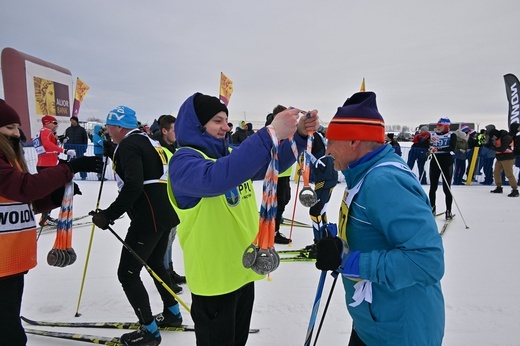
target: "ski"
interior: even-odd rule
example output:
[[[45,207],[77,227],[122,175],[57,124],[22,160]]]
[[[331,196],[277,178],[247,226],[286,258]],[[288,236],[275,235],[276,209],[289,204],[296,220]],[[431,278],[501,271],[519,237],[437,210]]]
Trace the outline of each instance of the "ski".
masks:
[[[294,224],[294,226],[304,228],[312,228],[312,225],[310,225],[306,223],[298,221],[284,218],[282,221],[282,225],[285,226],[291,226],[292,221]]]
[[[276,252],[279,254],[300,254],[300,253],[304,254],[308,254],[309,252],[309,250],[304,248],[303,249],[287,250],[280,250]]]
[[[123,345],[118,337],[108,337],[91,335],[87,334],[74,333],[51,331],[31,329],[25,329],[25,333],[29,334],[55,338],[67,340],[72,340],[81,342],[85,342],[102,345],[115,346],[121,346]]]
[[[56,327],[89,328],[98,328],[121,329],[138,329],[141,325],[137,322],[61,322],[39,321],[29,319],[21,315],[22,320],[27,323],[36,326],[52,327]],[[195,330],[194,325],[182,325],[178,327],[160,327],[159,329],[163,331],[176,331],[191,332]],[[260,329],[252,328],[248,331],[251,333],[258,333]]]
[[[439,233],[442,236],[444,234],[448,227],[451,222],[455,216],[456,215],[452,215],[452,218],[445,220],[445,221],[442,228],[441,229]]]
[[[316,261],[316,259],[302,256],[293,256],[291,257],[280,257],[280,262],[311,262]]]
[[[287,262],[310,261],[315,261],[315,257],[311,257],[310,246],[308,246],[308,247],[300,249],[290,250],[281,250],[276,252],[280,255],[280,258],[281,262]],[[287,255],[294,255],[292,256],[285,256]]]
[[[93,223],[90,221],[84,221],[86,222],[73,223],[72,226],[74,228],[78,228],[87,226],[91,226]],[[48,226],[44,226],[41,232],[44,233],[57,230],[57,226],[55,225],[46,225]]]

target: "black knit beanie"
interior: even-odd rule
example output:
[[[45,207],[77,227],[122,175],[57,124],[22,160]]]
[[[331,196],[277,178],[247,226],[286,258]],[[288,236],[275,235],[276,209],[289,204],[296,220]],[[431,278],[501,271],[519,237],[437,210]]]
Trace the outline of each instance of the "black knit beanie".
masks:
[[[193,101],[194,103],[194,108],[198,119],[203,126],[213,117],[218,113],[222,111],[229,115],[227,107],[217,98],[212,96],[204,95],[198,92],[194,97]]]

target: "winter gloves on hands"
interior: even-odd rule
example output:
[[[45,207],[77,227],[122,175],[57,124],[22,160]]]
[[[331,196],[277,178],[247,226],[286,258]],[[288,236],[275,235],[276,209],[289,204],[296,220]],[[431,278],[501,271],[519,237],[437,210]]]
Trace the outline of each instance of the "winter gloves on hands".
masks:
[[[103,156],[112,158],[116,147],[116,144],[114,143],[110,140],[104,140],[103,143]]]
[[[344,245],[341,239],[336,236],[334,237],[325,237],[319,240],[316,246],[317,254],[316,260],[316,264],[317,269],[322,270],[329,271],[336,271],[340,267],[342,258],[343,250]]]
[[[335,235],[334,235],[328,233],[319,240],[316,246],[317,254],[316,267],[321,270],[329,271],[335,271],[345,276],[350,279],[360,279],[359,268],[359,263],[360,251],[349,251],[347,246],[346,251],[343,241]]]
[[[76,157],[76,153],[74,149],[65,149],[64,152],[67,156],[71,158],[71,159]]]
[[[92,215],[92,222],[98,227],[104,230],[108,229],[114,222],[108,218],[105,211],[103,210],[99,210],[95,211],[91,211],[88,215]]]
[[[73,173],[80,172],[92,172],[101,173],[103,168],[103,162],[101,158],[97,156],[83,156],[78,158],[77,158],[68,162],[67,163],[73,172]]]

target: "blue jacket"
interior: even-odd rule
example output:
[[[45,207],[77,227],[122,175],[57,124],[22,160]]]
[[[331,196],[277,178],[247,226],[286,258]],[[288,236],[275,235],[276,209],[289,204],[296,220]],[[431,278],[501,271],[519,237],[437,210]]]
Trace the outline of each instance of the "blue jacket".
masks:
[[[265,127],[250,136],[230,153],[227,139],[218,139],[205,132],[196,115],[193,104],[193,94],[181,106],[174,127],[179,148],[170,161],[169,168],[170,182],[178,204],[182,208],[188,208],[196,205],[202,197],[210,197],[222,195],[250,179],[263,181],[271,156],[272,141]],[[283,140],[279,146],[279,172],[283,172],[291,166],[296,160],[292,151],[289,141]],[[294,137],[299,153],[306,148],[306,140],[297,133]],[[192,147],[200,150],[210,157],[218,160],[214,162],[206,159],[198,152],[182,147]]]
[[[92,141],[94,145],[94,154],[97,155],[102,155],[103,153],[103,146],[104,136],[101,136],[99,133],[102,127],[101,125],[95,125],[93,129],[93,134]]]
[[[354,327],[361,339],[368,345],[441,345],[444,332],[445,315],[443,295],[441,290],[440,281],[444,273],[443,245],[431,209],[428,197],[414,175],[409,171],[392,166],[378,167],[365,176],[368,170],[378,164],[385,162],[397,162],[404,165],[404,161],[396,155],[394,149],[389,146],[383,146],[350,165],[349,169],[343,171],[348,187],[354,187],[364,176],[364,182],[350,206],[346,231],[347,239],[351,251],[361,251],[359,264],[361,278],[372,282],[373,301],[369,304],[365,300],[357,307],[347,307],[353,319]],[[354,282],[343,277],[347,305],[353,302]]]

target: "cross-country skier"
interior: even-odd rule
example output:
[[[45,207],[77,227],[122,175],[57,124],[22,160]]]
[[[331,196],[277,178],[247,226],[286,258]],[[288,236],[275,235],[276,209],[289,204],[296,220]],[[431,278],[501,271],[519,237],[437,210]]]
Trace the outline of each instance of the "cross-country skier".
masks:
[[[436,215],[436,193],[440,177],[442,176],[443,190],[445,197],[446,210],[445,217],[447,220],[453,218],[452,210],[451,210],[453,199],[450,188],[453,175],[454,153],[457,142],[457,135],[449,130],[451,122],[449,118],[440,118],[437,124],[435,131],[431,134],[430,145],[430,151],[431,155],[430,162],[430,182],[429,197],[432,208],[432,213]]]
[[[120,193],[115,200],[108,208],[91,212],[95,225],[105,230],[126,211],[132,221],[125,238],[126,244],[171,288],[171,279],[164,265],[164,258],[171,229],[179,223],[179,219],[170,205],[167,192],[167,155],[159,142],[155,141],[139,130],[135,111],[125,106],[120,106],[109,112],[106,121],[107,131],[113,142],[117,144],[112,159],[115,166],[114,170]],[[182,319],[178,302],[159,282],[153,280],[163,302],[163,313],[153,317],[148,294],[140,276],[143,264],[123,246],[118,269],[118,278],[129,301],[142,327],[136,331],[122,335],[121,342],[126,346],[141,345],[153,346],[161,344],[159,326],[180,326]]]

